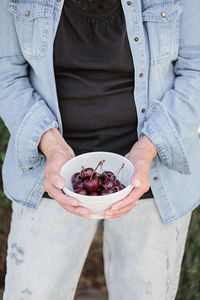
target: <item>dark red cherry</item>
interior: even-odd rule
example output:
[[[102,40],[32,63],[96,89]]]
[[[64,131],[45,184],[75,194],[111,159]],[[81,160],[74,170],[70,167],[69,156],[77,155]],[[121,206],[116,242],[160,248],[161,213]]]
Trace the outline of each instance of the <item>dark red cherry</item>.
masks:
[[[80,188],[84,188],[84,185],[83,180],[77,180],[79,181],[75,181],[73,184],[73,186],[74,190]]]
[[[84,187],[88,192],[92,192],[97,191],[97,190],[99,187],[99,182],[98,178],[93,178],[91,179],[85,179],[84,182]]]
[[[114,181],[112,179],[108,179],[103,182],[103,185],[106,189],[110,189],[114,187],[115,185]]]
[[[100,193],[100,195],[106,195],[110,194],[115,193],[115,191],[112,187],[112,189],[102,189]]]
[[[78,173],[74,173],[71,179],[72,183],[72,184],[77,181],[81,179],[80,172],[76,172]]]
[[[126,186],[124,184],[120,184],[119,186],[120,190],[124,189]]]
[[[84,195],[88,195],[87,191],[85,189],[81,188],[77,189],[74,191],[74,192],[78,194]]]
[[[99,184],[100,188],[103,183],[103,179],[99,179]]]
[[[99,196],[98,192],[92,192],[91,191],[90,196]]]
[[[90,178],[93,174],[94,173],[94,169],[92,168],[86,168],[82,170],[81,173],[81,177],[84,179]]]
[[[98,178],[98,173],[94,171],[92,177],[93,178]]]
[[[102,172],[102,174],[98,173],[98,178],[104,180],[104,176]]]
[[[118,186],[122,183],[117,179],[116,179],[115,184],[117,186]]]
[[[119,186],[114,186],[114,188],[115,192],[121,191],[120,190]]]
[[[111,177],[114,181],[116,177],[115,176],[113,173],[114,172],[108,171],[104,171],[102,174],[102,175],[105,181],[105,179],[111,179]]]

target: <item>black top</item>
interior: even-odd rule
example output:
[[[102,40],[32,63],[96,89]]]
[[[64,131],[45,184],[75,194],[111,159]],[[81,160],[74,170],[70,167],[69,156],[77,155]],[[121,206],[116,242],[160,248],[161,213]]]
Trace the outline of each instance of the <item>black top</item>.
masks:
[[[64,137],[74,150],[76,155],[91,151],[110,151],[125,155],[131,148],[133,144],[137,139],[137,118],[136,111],[133,99],[133,63],[127,37],[124,17],[120,1],[86,1],[65,0],[63,9],[54,45],[54,64],[57,90],[64,131]],[[100,6],[96,4],[101,2]]]
[[[95,0],[88,1],[72,0],[65,0],[54,44],[54,66],[56,83],[60,109],[63,125],[63,135],[68,144],[72,147],[76,155],[92,151],[109,151],[124,155],[129,152],[134,143],[137,141],[137,114],[133,96],[134,88],[133,84],[134,72],[132,57],[128,41],[124,16],[120,0],[103,1]],[[152,194],[147,196],[152,197]]]

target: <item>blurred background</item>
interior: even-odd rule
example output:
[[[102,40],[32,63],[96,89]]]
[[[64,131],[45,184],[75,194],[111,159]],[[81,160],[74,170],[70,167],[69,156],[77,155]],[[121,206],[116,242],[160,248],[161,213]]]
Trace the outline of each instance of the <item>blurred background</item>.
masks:
[[[176,300],[200,300],[200,213],[200,207],[194,211],[190,227],[186,245],[186,249],[183,261],[179,288]],[[107,299],[106,294],[106,286],[104,278],[103,269],[102,246],[102,233],[103,229],[101,229],[95,238],[91,247],[90,251],[80,278],[77,292],[76,299],[101,300]],[[5,196],[3,192],[1,175],[0,178],[0,300],[4,286],[4,281],[6,270],[6,263],[7,241],[9,230],[11,214],[11,202]],[[0,169],[1,169],[4,158],[8,140],[9,134],[0,118]]]

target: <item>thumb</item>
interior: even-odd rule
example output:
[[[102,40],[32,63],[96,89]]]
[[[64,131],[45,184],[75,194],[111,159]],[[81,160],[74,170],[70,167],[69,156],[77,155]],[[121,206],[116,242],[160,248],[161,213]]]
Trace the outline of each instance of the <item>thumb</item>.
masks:
[[[131,180],[131,185],[132,183],[133,187],[137,188],[141,186],[143,181],[145,180],[144,176],[140,173],[138,172],[134,174]]]

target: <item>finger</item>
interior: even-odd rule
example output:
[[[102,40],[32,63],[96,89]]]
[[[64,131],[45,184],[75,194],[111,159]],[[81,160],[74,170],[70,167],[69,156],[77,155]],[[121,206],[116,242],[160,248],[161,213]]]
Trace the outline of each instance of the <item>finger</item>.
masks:
[[[57,160],[53,159],[48,161],[46,166],[45,169],[45,177],[50,179],[50,182],[58,188],[61,189],[63,189],[65,185],[65,181],[63,177],[60,175],[60,171],[62,167],[66,161],[66,159],[63,159],[63,156],[59,155],[59,157],[57,157]]]
[[[63,189],[65,187],[66,183],[64,178],[60,175],[59,174],[52,171],[53,172],[49,173],[48,179],[52,185],[53,185],[59,189]]]
[[[107,211],[118,211],[120,214],[120,210],[125,208],[127,207],[139,199],[145,192],[149,190],[149,182],[147,181],[139,188],[134,188],[132,192],[130,192],[128,196],[122,200],[119,201],[113,204]]]
[[[44,189],[49,195],[51,197],[61,204],[66,205],[74,206],[78,206],[79,202],[77,199],[70,197],[69,197],[66,195],[59,189],[52,185],[48,179],[45,179],[43,185]]]
[[[150,185],[149,180],[149,168],[146,167],[148,166],[144,166],[144,163],[140,161],[140,162],[135,163],[135,167],[133,176],[132,177],[131,182],[133,186],[138,188],[139,187],[143,185],[144,183],[148,182],[149,186]]]
[[[86,208],[82,206],[74,207],[68,206],[64,206],[66,207],[62,207],[64,208],[69,212],[79,216],[86,217],[90,217],[90,211]]]
[[[130,211],[136,206],[139,200],[136,200],[132,202],[128,204],[129,205],[123,207],[118,210],[113,210],[115,211],[109,210],[105,211],[104,217],[107,219],[108,218],[116,218],[128,213]]]
[[[45,169],[45,177],[48,177],[51,172],[55,172],[59,173],[62,167],[65,163],[67,161],[65,157],[64,156],[64,155],[59,154],[61,155],[54,155],[54,157],[50,158],[47,162]]]
[[[47,178],[44,182],[44,189],[48,192],[49,196],[53,198],[56,201],[65,209],[70,212],[79,216],[83,216],[88,217],[90,216],[90,212],[89,209],[86,208],[81,206],[78,206],[79,203],[77,199],[70,197],[66,195],[61,191],[53,186],[49,181]]]
[[[128,212],[134,207],[135,207],[136,204],[138,200],[134,200],[136,201],[133,201],[127,205],[117,210],[109,210],[109,209],[105,211],[105,217],[117,217],[127,213]]]
[[[107,209],[108,211],[112,210],[110,211],[116,211],[123,207],[124,207],[132,203],[136,192],[135,190],[137,189],[134,189],[133,191],[129,193],[129,195],[125,198],[111,205],[112,206]]]
[[[130,212],[136,205],[137,201],[134,202],[134,203],[127,206],[119,211],[114,212],[110,211],[110,212],[105,214],[104,217],[106,219],[112,219],[117,218]]]

